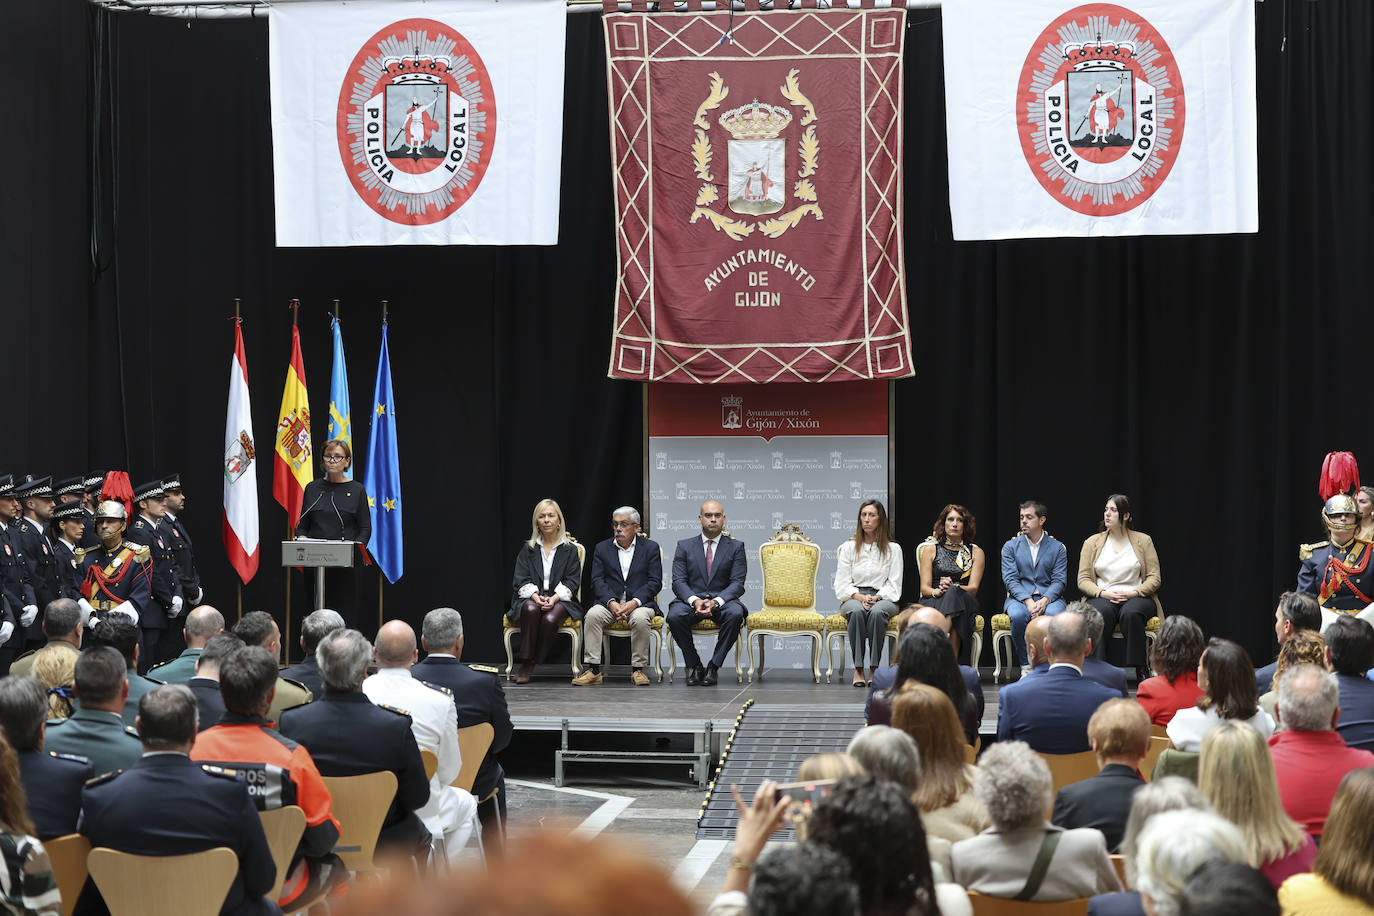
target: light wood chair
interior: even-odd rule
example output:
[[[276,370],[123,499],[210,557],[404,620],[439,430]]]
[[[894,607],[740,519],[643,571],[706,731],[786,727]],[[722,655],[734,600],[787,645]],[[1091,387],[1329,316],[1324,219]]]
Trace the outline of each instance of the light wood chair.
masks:
[[[1167,726],[1155,724],[1151,724],[1151,734],[1154,736],[1163,737],[1167,737]]]
[[[420,752],[425,774],[427,780],[432,780],[437,770],[438,762],[437,754],[431,750],[422,748]]]
[[[966,762],[971,765],[976,764],[977,756],[981,748],[981,736],[977,736],[973,745],[964,745]]]
[[[222,846],[191,854],[160,857],[129,854],[97,846],[87,855],[89,872],[112,916],[218,916],[230,888],[238,872],[238,859],[233,851]]]
[[[764,639],[769,636],[780,638],[805,637],[811,639],[813,682],[820,682],[819,658],[824,640],[825,619],[816,608],[816,577],[821,555],[820,547],[793,524],[785,524],[760,547],[763,586],[762,609],[747,616],[745,623],[749,662],[749,680],[763,679]],[[760,656],[755,658],[756,640]]]
[[[582,640],[581,621],[568,618],[563,621],[556,633],[570,636],[572,643],[571,666],[574,676],[581,673]],[[503,611],[502,618],[503,637],[507,660],[505,675],[508,681],[512,679],[514,668],[513,639],[519,632],[519,625],[517,621],[512,621]],[[586,561],[586,547],[568,533],[567,538],[577,549],[581,568],[584,576],[587,572]],[[580,602],[580,582],[573,596]]]
[[[1099,771],[1096,755],[1092,750],[1071,754],[1039,754],[1049,767],[1053,784],[1053,793],[1056,794],[1063,786],[1084,780],[1096,775]]]
[[[1125,859],[1124,855],[1118,854],[1111,854],[1110,858],[1123,887],[1128,886],[1126,876]]]
[[[367,873],[379,870],[373,859],[381,828],[397,790],[397,779],[394,773],[387,770],[348,777],[324,777],[323,780],[331,796],[333,813],[340,824],[340,835],[333,850],[350,870],[356,873]]]
[[[1086,914],[1090,898],[1086,897],[1050,902],[1019,901],[1007,898],[988,896],[972,890],[967,892],[974,916],[1082,916]]]
[[[69,916],[73,911],[78,897],[88,877],[87,858],[91,848],[89,840],[81,834],[69,834],[43,842],[62,900],[64,916]]]
[[[462,762],[462,767],[451,785],[464,791],[471,792],[474,784],[476,775],[494,738],[494,728],[491,723],[480,723],[458,729],[458,741]]]
[[[1154,768],[1159,758],[1163,752],[1171,747],[1171,743],[1167,736],[1158,736],[1152,735],[1149,750],[1140,765],[1139,770],[1142,776],[1147,782],[1152,780]]]
[[[283,885],[306,825],[306,819],[302,808],[294,805],[258,812],[277,871],[276,882],[267,895],[268,899],[275,901],[280,898]]]

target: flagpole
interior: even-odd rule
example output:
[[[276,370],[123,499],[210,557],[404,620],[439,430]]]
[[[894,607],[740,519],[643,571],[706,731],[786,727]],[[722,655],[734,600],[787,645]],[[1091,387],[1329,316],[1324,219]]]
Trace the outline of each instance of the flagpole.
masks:
[[[236,620],[242,619],[242,578],[238,576],[236,571],[235,579],[236,583]],[[234,316],[236,327],[241,326],[241,314],[240,307],[241,303],[239,298],[234,298],[234,307],[235,311]]]
[[[289,663],[291,643],[290,639],[291,601],[291,571],[288,566],[286,570],[285,625],[285,638],[284,642],[286,658]],[[294,332],[298,326],[299,299],[293,298],[289,304],[292,311],[292,326]],[[287,540],[294,540],[294,530],[290,522],[290,513],[288,512]]]
[[[379,578],[378,593],[378,631],[383,626],[384,612],[384,599],[383,595],[385,580],[385,575],[382,571],[380,565],[378,565]],[[382,318],[383,328],[385,329],[387,325],[388,307],[388,300],[382,300]]]

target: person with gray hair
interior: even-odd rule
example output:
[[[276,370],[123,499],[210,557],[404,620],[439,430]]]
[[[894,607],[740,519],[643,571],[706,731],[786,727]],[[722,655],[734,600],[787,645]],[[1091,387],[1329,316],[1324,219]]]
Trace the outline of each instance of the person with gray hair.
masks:
[[[316,652],[320,641],[331,632],[345,627],[345,622],[340,614],[328,608],[321,608],[308,615],[301,624],[300,646],[304,653],[303,661],[280,672],[282,677],[299,682],[317,696],[323,693],[325,689],[319,670]]]
[[[1121,890],[1121,886],[1101,832],[1092,828],[1062,829],[1045,820],[1052,798],[1052,781],[1047,764],[1029,745],[1018,741],[999,741],[982,753],[974,776],[974,793],[985,806],[994,825],[978,835],[955,843],[951,850],[952,880],[961,886],[991,896],[1037,901],[1065,900]],[[1074,615],[1064,613],[1054,616],[1054,622]]]
[[[93,767],[87,758],[65,754],[49,754],[44,751],[45,724],[48,708],[46,691],[35,678],[11,676],[0,678],[0,726],[18,757],[20,782],[24,788],[28,813],[34,824],[35,833],[41,841],[75,832],[80,812],[80,794],[84,783],[94,775]]]
[[[148,676],[164,683],[187,683],[196,673],[196,663],[207,642],[212,638],[224,632],[225,621],[221,612],[209,605],[201,605],[190,611],[185,621],[184,636],[186,647],[178,656],[150,669]]]
[[[83,651],[76,662],[73,690],[77,698],[77,709],[68,719],[48,724],[45,734],[45,746],[47,750],[89,758],[96,774],[126,768],[138,759],[142,751],[136,732],[124,724],[122,714],[128,694],[128,670],[125,657],[112,646],[98,646]]]
[[[372,704],[362,688],[372,647],[359,631],[347,628],[333,631],[322,638],[316,653],[326,692],[311,703],[284,711],[278,723],[281,734],[307,747],[322,776],[349,776],[386,770],[397,775],[397,789],[382,826],[379,845],[426,862],[432,835],[416,813],[430,800],[430,786],[408,714],[400,709]]]
[[[903,730],[883,725],[873,725],[859,730],[848,745],[847,753],[860,763],[864,769],[876,778],[896,782],[909,796],[916,792],[920,777],[919,751],[914,739]]]
[[[1089,642],[1082,669],[1083,676],[1119,692],[1121,697],[1127,697],[1126,672],[1122,669],[1110,664],[1095,654],[1097,648],[1104,638],[1110,638],[1110,634],[1104,634],[1105,622],[1099,610],[1093,605],[1085,601],[1077,601],[1070,604],[1066,609],[1078,614],[1083,620],[1085,629]]]
[[[1347,746],[1335,728],[1340,717],[1338,684],[1334,675],[1315,665],[1303,664],[1287,669],[1279,681],[1277,711],[1280,730],[1268,739],[1284,811],[1316,840],[1320,840],[1333,799],[1342,778],[1351,770],[1374,766],[1374,752]]]
[[[601,669],[604,628],[624,624],[630,631],[631,683],[635,686],[650,686],[651,680],[644,670],[650,662],[652,620],[658,613],[657,596],[662,586],[662,554],[660,546],[640,533],[640,513],[632,507],[622,506],[613,511],[613,537],[599,542],[593,550],[591,584],[595,604],[588,609],[583,621],[583,644],[587,668],[571,681],[576,686],[597,686],[604,680]]]
[[[1219,861],[1248,864],[1246,843],[1238,827],[1210,811],[1174,810],[1160,813],[1150,818],[1139,836],[1134,865],[1137,885],[1145,911],[1156,916],[1183,916],[1183,894],[1190,878],[1207,863]]]
[[[443,606],[430,611],[423,619],[422,644],[428,657],[411,667],[412,675],[430,684],[444,687],[451,691],[455,704],[459,729],[489,722],[493,729],[493,740],[475,776],[472,793],[478,801],[478,814],[482,827],[484,848],[491,850],[500,849],[506,809],[504,774],[497,756],[509,743],[513,730],[506,700],[496,668],[483,665],[467,665],[460,662],[463,648],[463,622],[458,610]]]
[[[36,653],[48,648],[73,655],[80,651],[83,628],[82,611],[75,600],[68,598],[58,598],[48,603],[43,612],[42,630],[47,638],[47,644],[39,649],[30,651],[16,659],[9,669],[10,675],[27,676],[32,674]]]
[[[96,846],[139,855],[164,856],[192,853],[223,846],[235,853],[239,868],[219,913],[235,916],[279,915],[282,909],[264,897],[274,885],[277,870],[256,809],[246,787],[232,770],[193,762],[188,755],[196,737],[197,707],[193,693],[184,685],[159,685],[140,699],[137,722],[145,754],[126,771],[93,779],[82,792],[82,833]],[[106,911],[94,882],[87,882],[76,905],[76,913]]]

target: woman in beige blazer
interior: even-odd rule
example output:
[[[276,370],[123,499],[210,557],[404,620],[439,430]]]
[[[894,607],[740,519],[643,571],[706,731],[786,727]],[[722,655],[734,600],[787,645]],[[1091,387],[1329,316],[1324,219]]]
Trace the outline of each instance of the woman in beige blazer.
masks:
[[[1149,677],[1146,655],[1145,627],[1150,617],[1161,611],[1156,594],[1162,582],[1158,557],[1151,538],[1146,534],[1133,530],[1130,500],[1125,495],[1113,494],[1107,499],[1099,532],[1085,541],[1080,554],[1078,586],[1086,600],[1100,612],[1104,620],[1103,636],[1093,653],[1105,661],[1105,650],[1118,623],[1126,643],[1125,664],[1136,666],[1141,677]]]

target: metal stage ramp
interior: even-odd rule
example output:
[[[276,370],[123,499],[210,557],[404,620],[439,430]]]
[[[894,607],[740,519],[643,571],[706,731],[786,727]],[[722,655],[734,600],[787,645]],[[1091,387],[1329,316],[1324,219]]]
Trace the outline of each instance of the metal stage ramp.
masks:
[[[747,805],[765,778],[784,783],[795,781],[800,764],[812,755],[829,751],[843,751],[864,722],[863,703],[824,706],[769,704],[756,703],[751,699],[742,707],[725,747],[721,762],[707,792],[698,821],[697,839],[732,839],[738,817],[731,789],[731,785],[738,785]],[[791,828],[787,827],[777,835],[781,839],[792,840]]]

